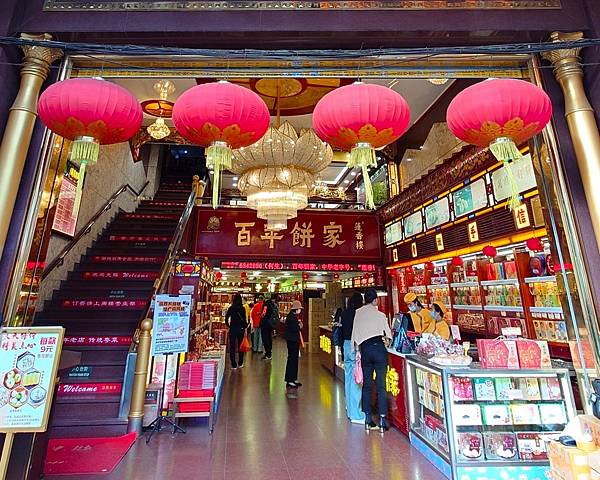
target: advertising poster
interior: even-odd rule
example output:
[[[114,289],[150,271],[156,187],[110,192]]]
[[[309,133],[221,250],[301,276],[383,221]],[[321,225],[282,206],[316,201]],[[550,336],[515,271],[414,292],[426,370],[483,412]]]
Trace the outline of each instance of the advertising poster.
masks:
[[[452,194],[453,196],[455,215],[457,218],[476,211],[489,205],[485,180],[482,178],[456,191]]]
[[[190,320],[192,299],[191,295],[156,295],[153,320],[152,343],[151,355],[158,355],[174,353],[187,352],[189,343],[189,324]]]
[[[37,327],[35,328],[4,328],[0,333],[0,373],[1,377],[0,394],[0,432],[42,432],[46,430],[52,401],[63,339],[64,329],[59,327]]]
[[[520,159],[513,161],[510,165],[519,193],[522,193],[537,187],[534,168],[532,162],[531,155],[528,154]],[[512,190],[506,165],[491,174],[495,200],[499,202],[508,198],[512,195]]]
[[[418,234],[423,232],[423,220],[421,210],[412,214],[404,219],[404,230],[405,238],[411,237]]]
[[[391,245],[401,240],[402,240],[402,226],[400,220],[389,225],[385,229],[385,241],[386,245]]]
[[[426,228],[429,229],[434,228],[450,221],[450,211],[449,200],[447,196],[430,205],[425,208]]]
[[[79,175],[79,168],[71,162],[67,163],[56,203],[56,209],[52,226],[53,231],[72,237],[75,235],[78,217],[74,212],[76,210],[75,205],[76,192]]]

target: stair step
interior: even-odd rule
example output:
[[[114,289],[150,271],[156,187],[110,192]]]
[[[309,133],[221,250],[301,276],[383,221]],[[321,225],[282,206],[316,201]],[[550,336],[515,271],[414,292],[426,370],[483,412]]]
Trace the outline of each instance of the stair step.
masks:
[[[111,255],[115,256],[134,255],[150,255],[152,256],[165,255],[168,247],[162,244],[148,244],[144,243],[140,244],[130,243],[114,243],[97,243],[88,251],[88,255]]]
[[[75,270],[88,271],[105,271],[118,272],[129,271],[133,269],[136,271],[141,271],[145,272],[150,271],[159,271],[162,264],[162,260],[160,263],[156,262],[151,263],[149,262],[140,262],[134,265],[130,263],[116,262],[112,263],[88,262],[83,262],[75,266]]]
[[[79,279],[91,281],[116,281],[114,280],[122,281],[154,281],[158,276],[158,271],[109,271],[105,270],[101,271],[91,270],[83,270],[76,272],[72,272],[70,279]]]
[[[53,417],[55,425],[61,425],[61,418],[71,418],[74,416],[82,420],[88,420],[117,417],[119,413],[119,407],[120,397],[111,402],[61,402],[57,396],[54,406],[54,412]]]
[[[82,311],[66,309],[52,302],[48,310],[41,313],[40,319],[54,320],[59,319],[63,319],[64,323],[72,324],[74,319],[82,323],[97,322],[117,323],[120,322],[124,323],[139,320],[142,309],[133,310],[113,308],[106,308]]]
[[[123,221],[111,225],[107,232],[108,235],[141,235],[145,236],[150,235],[168,236],[172,237],[175,233],[176,225],[157,224],[153,222],[160,222],[160,220],[145,223],[141,224],[131,225],[132,220],[121,220]]]
[[[104,236],[102,240],[112,242],[139,242],[158,243],[162,243],[169,244],[172,239],[172,235],[146,234],[118,234],[108,234]]]
[[[138,299],[129,298],[123,299],[93,298],[82,299],[75,297],[70,298],[65,298],[58,301],[59,306],[63,309],[99,310],[114,309],[137,310],[144,309],[147,305],[148,301],[146,298]]]
[[[156,255],[152,256],[148,255],[89,255],[84,260],[85,262],[94,263],[123,263],[130,264],[134,263],[153,264],[157,264],[162,265],[166,256]]]
[[[125,364],[123,363],[116,365],[89,365],[80,363],[80,366],[89,368],[87,377],[75,376],[75,372],[71,372],[73,369],[67,369],[58,373],[62,381],[67,382],[90,383],[96,383],[109,382],[114,383],[123,381],[125,369]],[[68,376],[70,371],[73,376]]]
[[[71,438],[118,437],[127,434],[127,419],[102,419],[96,424],[90,425],[88,420],[78,419],[70,419],[69,425],[51,426],[49,430],[49,438]]]
[[[132,220],[145,221],[154,221],[158,220],[168,222],[174,221],[175,226],[181,215],[173,214],[160,213],[154,214],[146,214],[134,212],[135,213],[122,213],[117,217],[117,221],[122,219],[130,221]]]
[[[80,363],[81,365],[96,366],[123,366],[125,365],[129,349],[128,347],[120,350],[115,349],[111,349],[107,347],[102,348],[98,347],[87,347],[69,347],[70,350],[81,352],[81,358]]]
[[[58,300],[73,298],[84,299],[100,298],[105,299],[148,299],[151,293],[150,289],[146,287],[129,288],[131,287],[116,288],[106,285],[91,285],[88,287],[79,285],[78,287],[62,288],[55,292],[53,299]]]

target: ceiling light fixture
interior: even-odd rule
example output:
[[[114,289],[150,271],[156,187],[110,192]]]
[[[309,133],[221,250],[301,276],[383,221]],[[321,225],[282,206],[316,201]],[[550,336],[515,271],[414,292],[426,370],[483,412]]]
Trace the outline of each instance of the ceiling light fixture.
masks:
[[[448,82],[448,78],[431,78],[427,80],[434,85],[443,85]]]
[[[160,140],[169,136],[171,132],[170,128],[165,123],[164,118],[170,116],[171,112],[170,110],[166,111],[160,108],[153,114],[158,117],[154,123],[147,127],[147,131],[153,139]],[[159,82],[155,83],[153,87],[155,91],[157,91],[159,95],[160,101],[166,101],[169,94],[175,93],[175,86],[170,80],[160,80]]]

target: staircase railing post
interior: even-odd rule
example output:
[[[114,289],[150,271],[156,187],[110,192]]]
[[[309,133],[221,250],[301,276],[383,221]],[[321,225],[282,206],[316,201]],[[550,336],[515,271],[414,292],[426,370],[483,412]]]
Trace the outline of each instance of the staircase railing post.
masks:
[[[128,418],[128,432],[136,432],[138,435],[142,433],[145,397],[146,393],[147,377],[150,360],[151,341],[152,319],[147,318],[140,323],[140,332],[136,358],[132,393],[129,413]]]

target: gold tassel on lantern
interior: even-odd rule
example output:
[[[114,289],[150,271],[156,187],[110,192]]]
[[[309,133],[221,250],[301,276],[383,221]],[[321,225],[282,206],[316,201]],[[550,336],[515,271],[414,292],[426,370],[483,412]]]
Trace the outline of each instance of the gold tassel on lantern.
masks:
[[[364,142],[360,142],[350,151],[350,158],[347,164],[349,168],[361,167],[365,187],[366,205],[368,209],[374,209],[375,207],[372,184],[368,172],[368,167],[377,167],[377,160],[375,152],[371,144]]]
[[[77,218],[80,206],[87,163],[92,165],[96,164],[99,154],[99,143],[95,138],[88,136],[83,136],[75,139],[72,144],[71,151],[70,160],[80,167],[75,199],[74,198],[73,216]]]
[[[508,201],[507,207],[513,210],[519,207],[521,203],[520,199],[520,195],[517,183],[512,170],[512,161],[522,158],[522,154],[521,153],[512,139],[508,137],[499,137],[489,145],[490,150],[497,159],[503,162],[507,173],[507,177],[510,184],[511,195]]]
[[[216,141],[207,148],[206,153],[207,166],[215,168],[214,169],[212,195],[212,201],[213,209],[217,208],[219,204],[219,198],[221,179],[221,171],[231,169],[232,165],[232,151],[226,142]]]

